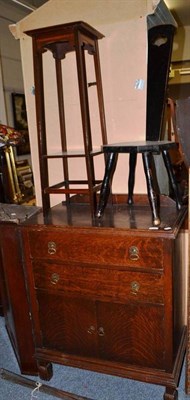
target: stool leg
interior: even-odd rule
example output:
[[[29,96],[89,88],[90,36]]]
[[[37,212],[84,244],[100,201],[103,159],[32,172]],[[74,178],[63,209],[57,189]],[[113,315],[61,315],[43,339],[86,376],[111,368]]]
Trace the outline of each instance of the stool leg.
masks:
[[[167,150],[162,150],[162,154],[164,162],[169,178],[174,194],[176,202],[177,209],[180,210],[182,205],[182,200],[181,195],[179,191],[175,177],[173,170],[171,161],[170,156]]]
[[[102,183],[100,194],[100,197],[96,215],[99,219],[102,216],[105,208],[106,207],[110,192],[111,185],[113,176],[116,166],[118,157],[118,153],[109,153],[107,156],[106,166],[105,171],[104,177]]]
[[[160,219],[158,213],[158,208],[157,197],[156,193],[154,189],[154,183],[152,169],[151,161],[152,157],[152,154],[148,152],[144,152],[146,153],[142,153],[143,163],[145,174],[147,184],[147,188],[150,205],[152,211],[153,219],[153,225],[155,226],[159,226],[160,224]]]
[[[128,198],[127,202],[129,205],[133,204],[133,195],[135,180],[135,173],[137,157],[137,153],[130,153],[129,158],[129,171],[128,188]]]

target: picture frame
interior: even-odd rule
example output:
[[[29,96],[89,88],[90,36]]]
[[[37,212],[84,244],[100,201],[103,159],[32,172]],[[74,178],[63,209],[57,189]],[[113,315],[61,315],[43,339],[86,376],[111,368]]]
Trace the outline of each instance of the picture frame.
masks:
[[[25,97],[25,95],[21,93],[12,93],[12,104],[13,112],[14,128],[20,132],[21,132],[24,138],[23,143],[19,144],[16,148],[16,152],[18,156],[23,155],[30,154],[30,145],[28,128],[27,115]]]

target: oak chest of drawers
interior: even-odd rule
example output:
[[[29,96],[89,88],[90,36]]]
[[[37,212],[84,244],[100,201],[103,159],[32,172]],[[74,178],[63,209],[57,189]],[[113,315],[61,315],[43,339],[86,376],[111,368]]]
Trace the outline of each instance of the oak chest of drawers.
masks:
[[[181,289],[182,273],[179,254],[178,237],[186,211],[176,212],[175,206],[163,207],[163,224],[159,230],[151,229],[151,215],[148,207],[134,207],[132,217],[130,209],[118,207],[110,219],[109,212],[101,226],[92,226],[86,217],[84,205],[80,210],[74,208],[72,219],[68,219],[68,215],[61,205],[52,209],[49,221],[44,223],[41,214],[19,227],[23,245],[25,274],[33,325],[35,346],[35,355],[40,376],[44,379],[50,379],[52,375],[52,362],[121,376],[166,386],[164,400],[177,399],[177,386],[184,355],[186,336],[181,307],[183,294]]]

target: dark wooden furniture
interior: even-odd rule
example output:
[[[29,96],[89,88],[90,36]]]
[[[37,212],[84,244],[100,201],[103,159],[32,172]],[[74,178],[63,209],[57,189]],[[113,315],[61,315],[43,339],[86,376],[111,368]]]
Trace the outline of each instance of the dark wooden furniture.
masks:
[[[0,245],[1,249],[0,258],[0,283],[2,299],[3,309],[7,331],[15,353],[22,374],[37,375],[37,365],[34,356],[35,349],[32,331],[32,326],[26,289],[25,285],[24,272],[22,266],[22,258],[21,245],[19,237],[17,224],[13,223],[0,222]]]
[[[147,79],[147,105],[145,141],[141,141],[109,144],[103,146],[103,150],[107,157],[107,162],[102,186],[100,196],[100,201],[98,206],[97,215],[99,218],[102,216],[108,200],[113,176],[116,166],[119,153],[129,153],[129,159],[128,199],[128,204],[132,204],[135,179],[135,171],[137,158],[137,154],[142,153],[144,171],[146,179],[148,196],[152,212],[153,225],[157,227],[160,223],[159,210],[159,193],[156,175],[156,171],[153,154],[161,154],[166,168],[171,186],[175,197],[177,209],[181,208],[182,201],[173,170],[169,154],[169,150],[177,146],[175,142],[161,140],[162,129],[164,118],[165,105],[167,93],[166,93],[169,71],[173,38],[176,26],[164,24],[158,26],[154,26],[148,29],[148,56]]]
[[[136,206],[130,207],[125,204],[127,198],[117,195],[114,207],[106,210],[104,221],[92,226],[89,203],[72,202],[69,209],[61,204],[50,209],[45,225],[42,212],[18,226],[22,238],[24,267],[27,291],[30,304],[35,344],[35,357],[37,361],[39,373],[42,379],[50,379],[52,375],[52,362],[111,374],[166,386],[164,400],[174,400],[178,399],[177,388],[186,345],[186,330],[181,317],[181,301],[183,294],[181,290],[182,270],[177,260],[179,255],[178,236],[181,226],[186,214],[186,208],[182,207],[181,211],[177,212],[175,202],[165,197],[161,206],[161,216],[162,224],[159,229],[150,229],[152,223],[146,196],[141,196]]]
[[[102,153],[100,148],[94,150],[92,136],[91,132],[92,128],[89,106],[90,102],[89,97],[89,91],[94,84],[97,88],[97,97],[100,121],[100,129],[101,133],[99,146],[107,143],[106,129],[100,66],[98,44],[98,40],[104,37],[102,34],[84,22],[79,21],[71,23],[32,30],[26,32],[33,40],[34,73],[35,83],[36,114],[37,122],[39,150],[39,159],[41,179],[42,199],[44,215],[46,215],[50,206],[50,194],[65,194],[69,204],[69,195],[75,193],[85,193],[89,194],[92,218],[94,218],[96,210],[96,193],[100,190],[101,180],[95,179],[94,157]],[[65,82],[62,72],[62,62],[70,52],[76,52],[76,61],[78,80],[82,125],[83,145],[82,150],[76,151],[69,148],[68,143],[65,110],[65,103],[63,87]],[[60,124],[61,146],[60,151],[55,154],[50,153],[47,146],[48,138],[45,101],[44,76],[43,65],[45,64],[44,55],[49,50],[55,60],[55,71],[57,86],[57,90],[58,112]],[[86,165],[86,180],[74,179],[70,178],[69,171],[69,159],[73,159],[77,160],[77,158],[84,158]],[[49,179],[50,164],[47,163],[52,159],[63,159],[63,181],[50,186]],[[95,81],[88,82],[86,63],[86,53],[90,54],[93,58],[94,62],[94,67]],[[58,140],[56,130],[54,133],[54,141]],[[79,136],[80,132],[80,122],[75,122],[78,124]],[[70,76],[69,79],[74,79],[76,76]],[[76,164],[75,171],[79,167]]]
[[[160,228],[152,229],[152,219],[145,196],[138,197],[137,205],[130,206],[126,204],[126,196],[114,196],[115,202],[112,208],[107,208],[103,221],[94,218],[96,203],[96,193],[100,187],[94,176],[93,155],[87,87],[93,86],[94,82],[87,83],[85,63],[85,50],[93,55],[99,103],[103,145],[106,141],[105,124],[97,42],[103,36],[83,21],[67,24],[34,30],[27,32],[33,39],[37,121],[43,205],[43,211],[15,225],[6,224],[7,237],[1,232],[2,254],[2,275],[7,323],[7,327],[16,343],[12,340],[14,347],[23,340],[23,330],[28,332],[27,340],[31,339],[29,360],[35,363],[29,367],[35,371],[36,361],[40,378],[47,380],[52,376],[52,363],[58,363],[120,376],[165,386],[164,400],[177,400],[178,396],[177,388],[186,346],[186,328],[181,318],[182,312],[182,269],[178,262],[180,249],[178,245],[178,236],[187,211],[184,206],[177,212],[175,202],[168,198],[161,198],[160,214],[161,220]],[[76,50],[76,55],[84,141],[84,153],[71,153],[67,148],[62,83],[61,61],[67,53]],[[43,54],[49,50],[55,59],[62,149],[60,154],[49,154],[47,146],[43,70]],[[86,159],[87,181],[69,181],[67,158],[80,156]],[[63,159],[64,181],[58,184],[49,185],[48,172],[48,162],[50,158]],[[54,193],[66,194],[66,202],[50,209],[50,196]],[[13,255],[16,260],[12,274],[12,253],[5,257],[8,250],[8,236],[14,237]],[[27,354],[29,344],[24,341],[23,348],[17,352],[24,363],[24,350]],[[84,184],[88,185],[87,189],[71,188],[71,184]],[[18,289],[14,284],[18,275]],[[24,302],[19,311],[19,300]],[[11,334],[17,326],[16,335]],[[76,192],[78,196],[69,196]],[[25,318],[21,319],[21,311]]]
[[[0,316],[3,316],[3,310],[2,301],[1,288],[0,290]]]
[[[34,355],[35,350],[32,329],[31,318],[24,276],[23,263],[22,244],[20,239],[18,227],[20,223],[39,211],[39,207],[0,203],[0,287],[3,312],[7,331],[15,353],[20,369],[23,374],[37,375],[37,367]]]
[[[181,99],[177,100],[176,105],[176,120],[177,132],[185,164],[188,171],[188,188],[187,193],[189,199],[190,193],[190,146],[189,142],[190,126],[190,97],[185,99]],[[190,276],[188,276],[188,302],[187,313],[188,329],[187,342],[186,365],[186,393],[190,395]],[[190,226],[190,218],[188,215],[188,229]],[[189,206],[189,216],[190,214],[190,204]],[[190,234],[189,239],[190,241]]]

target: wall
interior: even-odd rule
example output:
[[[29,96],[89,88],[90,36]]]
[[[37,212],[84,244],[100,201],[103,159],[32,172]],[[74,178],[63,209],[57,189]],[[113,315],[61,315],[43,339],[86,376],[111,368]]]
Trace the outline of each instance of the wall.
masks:
[[[0,0],[0,72],[1,70],[0,79],[0,92],[1,100],[0,115],[0,119],[1,123],[8,123],[13,126],[13,118],[11,98],[11,92],[19,92],[24,93],[24,88],[22,70],[20,50],[19,42],[15,41],[9,29],[9,25],[17,21],[27,15],[20,10],[18,12],[18,8],[5,3],[3,0]]]
[[[185,98],[190,96],[190,72],[182,76],[179,71],[182,68],[186,68],[190,71],[190,26],[186,26],[184,27],[179,27],[175,36],[172,58],[172,63],[171,67],[173,72],[170,77],[169,86],[169,90],[170,96],[176,100],[180,98]]]
[[[20,46],[19,42],[15,40],[9,29],[9,25],[14,23],[25,17],[28,13],[26,14],[25,10],[19,9],[14,3],[10,4],[4,1],[5,0],[0,0],[0,106],[0,123],[9,125],[14,127],[13,113],[12,100],[11,93],[24,93],[24,86],[22,68]],[[30,163],[31,162],[30,155],[17,157],[18,159],[27,158]]]
[[[183,26],[179,27],[178,28],[175,36],[173,49],[172,60],[174,62],[184,60],[190,60],[190,45],[189,47],[190,39],[190,26],[181,27]]]

